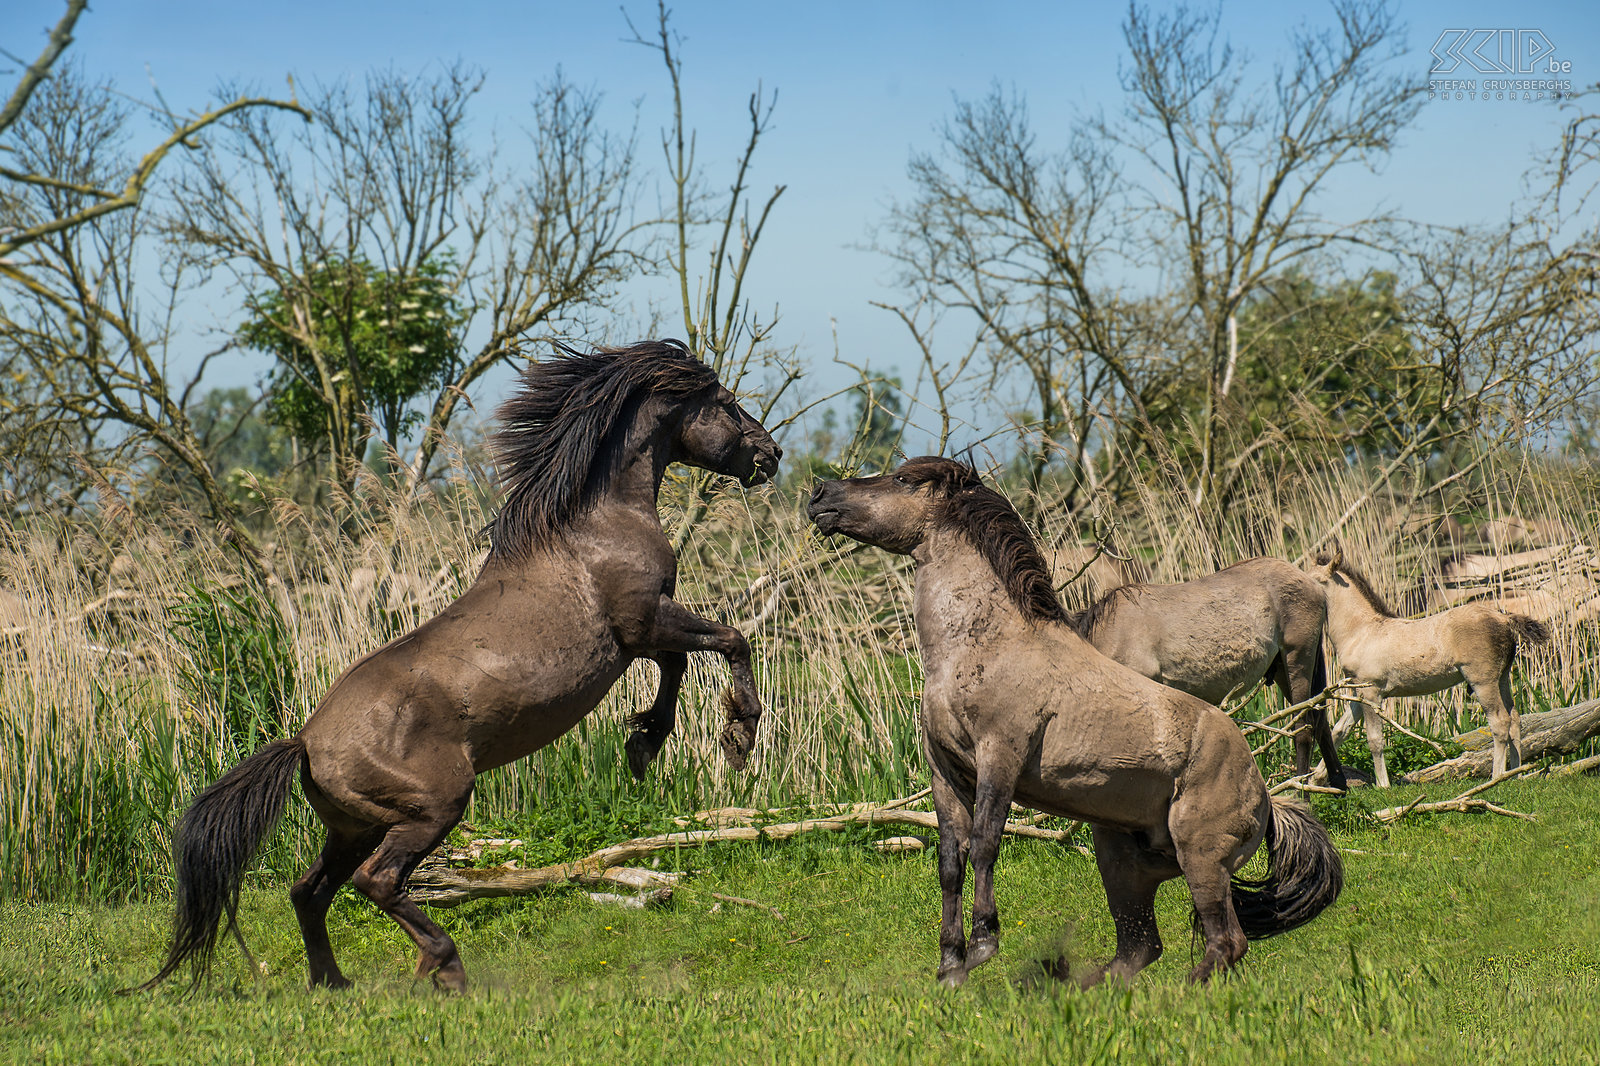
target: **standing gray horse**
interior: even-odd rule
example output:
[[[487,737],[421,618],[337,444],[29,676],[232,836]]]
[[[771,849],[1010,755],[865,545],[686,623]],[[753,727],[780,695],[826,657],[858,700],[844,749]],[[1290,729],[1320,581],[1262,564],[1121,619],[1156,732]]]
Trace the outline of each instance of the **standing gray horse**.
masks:
[[[1100,654],[1071,628],[1034,541],[1014,509],[964,464],[935,456],[909,460],[892,475],[822,482],[813,493],[807,512],[822,533],[839,533],[915,559],[914,615],[926,676],[920,721],[939,824],[939,873],[943,897],[938,978],[952,986],[998,951],[999,922],[992,877],[1005,819],[1013,800],[1050,814],[1080,819],[1092,825],[1096,857],[1118,936],[1116,956],[1084,979],[1129,978],[1158,958],[1162,950],[1153,904],[1159,883],[1182,875],[1190,889],[1206,950],[1189,976],[1197,982],[1240,961],[1248,940],[1285,931],[1309,921],[1334,901],[1343,885],[1341,860],[1326,831],[1303,805],[1269,795],[1244,737],[1225,713],[1193,696],[1158,684]],[[1259,883],[1232,877],[1265,841],[1271,872]],[[969,855],[975,881],[971,940],[965,936],[961,897]],[[1047,969],[1059,977],[1066,968],[1060,961]]]
[[[1389,787],[1382,719],[1377,708],[1385,698],[1434,694],[1466,681],[1485,709],[1493,741],[1492,771],[1496,776],[1520,765],[1521,730],[1510,686],[1510,672],[1521,640],[1538,645],[1550,640],[1546,627],[1531,617],[1506,613],[1486,603],[1467,603],[1418,619],[1399,618],[1360,571],[1344,560],[1341,549],[1319,554],[1312,575],[1327,590],[1328,633],[1340,660],[1341,671],[1361,689],[1363,723],[1374,762],[1374,779],[1379,787]]]
[[[782,452],[708,367],[673,340],[582,354],[562,346],[557,358],[527,368],[519,391],[501,407],[495,447],[506,500],[489,528],[491,551],[474,584],[439,615],[353,664],[334,684],[298,735],[268,744],[195,798],[176,828],[177,904],[173,944],[151,987],[190,959],[198,981],[211,957],[224,914],[234,935],[241,874],[282,812],[295,777],[328,832],[321,854],[290,892],[308,955],[311,985],[345,987],[324,923],[335,892],[347,880],[402,927],[419,949],[416,974],[454,991],[467,984],[455,942],[406,894],[406,879],[460,819],[479,774],[537,751],[567,732],[596,706],[632,661],[645,656],[660,663],[662,679],[653,716],[674,705],[689,651],[714,651],[726,657],[732,673],[722,745],[731,763],[743,767],[761,711],[746,640],[737,630],[694,615],[673,599],[677,564],[655,508],[667,465],[678,461],[757,485],[774,473]]]
[[[1264,557],[1247,559],[1201,579],[1171,584],[1128,584],[1111,590],[1084,610],[1068,615],[1072,627],[1104,654],[1151,679],[1215,704],[1269,676],[1290,705],[1302,703],[1327,688],[1327,672],[1322,643],[1326,604],[1321,585],[1289,562]],[[1297,774],[1310,772],[1313,737],[1324,759],[1332,786],[1344,789],[1346,783],[1324,707],[1302,710],[1297,718],[1294,741]]]

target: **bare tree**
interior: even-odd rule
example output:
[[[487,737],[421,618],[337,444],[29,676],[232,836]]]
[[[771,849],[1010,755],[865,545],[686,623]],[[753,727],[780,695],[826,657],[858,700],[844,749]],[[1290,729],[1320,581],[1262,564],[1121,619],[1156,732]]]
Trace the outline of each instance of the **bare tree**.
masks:
[[[778,184],[763,200],[753,200],[747,179],[754,156],[770,125],[777,94],[767,95],[759,86],[747,100],[747,135],[725,194],[707,192],[695,156],[695,133],[684,113],[682,43],[670,26],[670,11],[658,0],[655,31],[646,36],[629,20],[632,42],[657,53],[665,66],[672,94],[672,122],[661,134],[661,148],[670,184],[670,203],[662,213],[668,232],[666,259],[679,288],[679,307],[689,349],[712,365],[732,389],[748,389],[750,372],[759,369],[774,371],[778,380],[767,383],[758,409],[764,423],[801,372],[792,350],[783,353],[772,346],[770,338],[779,318],[776,307],[764,320],[748,299],[746,286],[755,251],[767,222],[786,187]],[[699,473],[685,486],[684,515],[674,534],[674,550],[681,550],[706,509],[716,477]],[[712,235],[701,274],[692,260],[700,250],[696,235],[708,229]],[[775,431],[785,423],[768,425]]]
[[[1338,0],[1329,32],[1298,31],[1290,38],[1290,56],[1263,86],[1251,80],[1251,65],[1219,38],[1219,15],[1180,8],[1166,15],[1131,6],[1124,29],[1129,58],[1122,80],[1128,103],[1121,115],[1080,122],[1060,154],[1041,150],[1024,102],[998,89],[980,104],[960,103],[943,133],[941,153],[915,156],[910,167],[916,194],[892,212],[887,245],[915,296],[926,305],[968,314],[998,377],[1021,369],[1035,397],[1039,435],[1032,466],[1039,472],[1059,439],[1069,441],[1078,475],[1096,439],[1102,455],[1115,443],[1181,471],[1196,509],[1213,492],[1218,420],[1233,384],[1237,311],[1259,287],[1303,259],[1343,245],[1380,244],[1389,218],[1332,221],[1316,211],[1316,197],[1330,172],[1381,157],[1417,108],[1416,85],[1385,73],[1398,48],[1394,18],[1381,2]],[[1139,292],[1130,279],[1153,275],[1182,282]]]
[[[154,112],[170,132],[155,146],[136,159],[125,152],[132,112],[106,84],[89,82],[72,69],[57,69],[85,3],[70,0],[40,57],[27,67],[0,113],[0,283],[0,370],[20,386],[4,394],[6,478],[13,509],[74,500],[120,465],[135,465],[153,453],[158,462],[174,464],[199,490],[213,519],[259,573],[262,564],[232,501],[213,475],[185,413],[190,383],[175,381],[169,360],[170,316],[181,274],[173,273],[161,279],[168,298],[165,310],[148,307],[137,286],[134,247],[149,227],[139,208],[162,163],[176,146],[194,147],[201,132],[231,116],[261,109],[305,113],[296,103],[240,95],[214,109],[184,119],[164,109]]]
[[[294,350],[301,358],[279,362],[279,375],[318,399],[325,417],[321,441],[333,483],[348,490],[380,424],[387,424],[390,447],[398,444],[393,411],[386,415],[363,358],[370,319],[390,312],[354,295],[356,275],[385,279],[385,290],[399,293],[396,320],[418,285],[466,309],[437,366],[415,378],[428,412],[406,475],[413,486],[421,483],[465,391],[492,367],[514,355],[516,340],[536,330],[560,331],[601,306],[644,258],[637,237],[643,225],[631,217],[632,143],[612,137],[597,122],[597,98],[557,78],[539,91],[529,136],[534,162],[530,178],[512,183],[495,172],[495,162],[468,143],[469,105],[483,78],[457,65],[432,76],[371,75],[359,92],[347,85],[325,87],[310,102],[314,125],[286,130],[269,115],[244,114],[227,123],[227,136],[205,152],[175,183],[173,233],[207,268],[225,270],[243,291],[264,332],[282,339],[269,350]]]
[[[295,103],[241,95],[214,109],[186,119],[166,114],[172,132],[135,162],[128,159],[118,171],[97,174],[93,182],[73,182],[58,175],[30,169],[24,160],[14,160],[15,147],[0,141],[0,150],[22,166],[0,165],[0,178],[9,184],[5,195],[19,196],[47,187],[80,195],[70,214],[59,217],[33,219],[26,227],[8,220],[0,228],[0,276],[26,287],[26,276],[7,257],[20,249],[51,234],[71,229],[103,216],[136,207],[162,160],[177,146],[193,147],[195,134],[234,113],[260,107],[305,112]],[[34,94],[51,77],[51,70],[72,40],[72,29],[87,6],[87,0],[68,0],[63,18],[55,25],[39,58],[27,66],[0,112],[0,139],[23,117]]]

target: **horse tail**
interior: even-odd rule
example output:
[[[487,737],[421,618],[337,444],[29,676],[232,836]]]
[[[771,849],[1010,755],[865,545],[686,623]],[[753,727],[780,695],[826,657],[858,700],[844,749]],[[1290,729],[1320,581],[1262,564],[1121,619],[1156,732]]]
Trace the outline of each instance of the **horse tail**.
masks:
[[[1286,932],[1309,922],[1336,900],[1343,886],[1343,863],[1327,831],[1306,805],[1283,797],[1272,797],[1269,818],[1264,837],[1269,870],[1266,877],[1260,880],[1232,879],[1232,902],[1241,927],[1248,939],[1259,939]]]
[[[187,959],[193,966],[192,986],[198,984],[210,963],[224,913],[229,931],[244,945],[236,920],[242,878],[260,845],[282,817],[293,781],[305,760],[306,748],[299,736],[268,743],[198,795],[185,812],[174,831],[174,856],[176,871],[176,906],[172,944],[161,970],[136,990],[147,990],[172,975]]]
[[[1311,690],[1306,698],[1308,699],[1325,691],[1328,686],[1328,675],[1326,642],[1319,637],[1317,652],[1313,666],[1313,673],[1311,681]]]
[[[1538,620],[1528,616],[1510,613],[1507,617],[1513,631],[1517,636],[1520,642],[1525,642],[1531,645],[1541,645],[1546,643],[1552,638],[1549,629]]]

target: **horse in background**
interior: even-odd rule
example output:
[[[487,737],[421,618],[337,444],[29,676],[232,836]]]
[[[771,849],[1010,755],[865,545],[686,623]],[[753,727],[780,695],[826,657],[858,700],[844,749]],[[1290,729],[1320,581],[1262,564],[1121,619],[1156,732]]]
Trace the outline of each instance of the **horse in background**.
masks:
[[[1342,549],[1318,554],[1311,575],[1324,588],[1327,600],[1327,633],[1339,657],[1342,674],[1358,686],[1367,741],[1373,756],[1375,784],[1389,788],[1382,720],[1378,707],[1385,698],[1428,695],[1466,682],[1485,708],[1493,741],[1492,772],[1497,775],[1520,766],[1521,729],[1510,686],[1510,672],[1520,643],[1543,644],[1551,637],[1543,624],[1528,616],[1506,613],[1485,603],[1466,603],[1416,620],[1398,617],[1359,570],[1343,558]]]
[[[1244,560],[1213,574],[1187,582],[1163,584],[1131,583],[1111,590],[1082,611],[1070,613],[1067,621],[1100,652],[1147,677],[1217,705],[1266,677],[1276,684],[1289,705],[1301,704],[1327,688],[1327,672],[1322,643],[1326,605],[1322,586],[1291,563],[1263,557]],[[1324,706],[1303,709],[1296,718],[1294,742],[1297,774],[1310,773],[1313,739],[1321,754],[1333,787],[1347,786]]]
[[[454,942],[406,893],[407,877],[460,820],[479,774],[533,753],[567,732],[592,711],[635,658],[652,658],[660,665],[661,685],[650,715],[669,724],[689,652],[714,651],[728,660],[732,685],[723,698],[729,719],[720,741],[730,763],[740,768],[753,747],[760,710],[747,639],[733,628],[696,616],[673,599],[678,565],[657,514],[658,489],[669,463],[680,462],[757,485],[774,474],[782,451],[706,365],[673,340],[581,352],[559,345],[554,359],[530,365],[498,414],[503,425],[492,440],[506,500],[487,530],[491,550],[473,585],[432,619],[354,663],[337,679],[297,736],[270,742],[199,795],[183,815],[174,833],[177,894],[173,944],[149,988],[191,961],[197,983],[208,966],[222,922],[238,938],[236,914],[243,871],[282,813],[295,778],[328,832],[321,854],[289,891],[307,951],[311,986],[346,987],[329,941],[325,918],[336,891],[347,880],[398,924],[419,948],[416,975],[457,992],[466,986],[465,970]]]
[[[1205,951],[1189,975],[1196,982],[1235,965],[1247,951],[1247,940],[1281,933],[1309,921],[1333,902],[1342,887],[1342,862],[1325,829],[1303,805],[1269,794],[1241,731],[1222,711],[1198,698],[1155,682],[1101,654],[1071,627],[1034,540],[1015,510],[967,465],[937,456],[911,459],[891,475],[821,482],[809,502],[808,515],[816,527],[914,558],[914,616],[926,677],[920,719],[939,828],[938,859],[942,898],[938,979],[952,987],[998,952],[999,921],[992,875],[1011,802],[1089,823],[1118,943],[1114,959],[1084,977],[1087,986],[1109,977],[1131,978],[1163,952],[1153,903],[1160,883],[1181,875],[1189,886]],[[1264,842],[1271,870],[1261,882],[1234,876]],[[966,935],[961,897],[969,858],[975,880],[971,938]],[[1053,976],[1065,976],[1064,958],[1044,967]]]

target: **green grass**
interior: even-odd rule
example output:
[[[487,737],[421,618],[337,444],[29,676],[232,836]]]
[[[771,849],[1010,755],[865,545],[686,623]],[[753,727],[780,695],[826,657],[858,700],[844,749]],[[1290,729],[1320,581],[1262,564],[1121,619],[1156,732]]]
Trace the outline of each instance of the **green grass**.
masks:
[[[1307,928],[1254,946],[1239,971],[1202,989],[1188,986],[1187,893],[1175,882],[1159,898],[1168,954],[1127,989],[1019,989],[1031,960],[1064,948],[1083,966],[1110,953],[1112,932],[1092,862],[1055,846],[1009,841],[996,877],[1004,931],[1002,955],[953,994],[932,984],[938,903],[934,853],[885,858],[868,848],[869,832],[679,854],[676,861],[696,871],[663,911],[620,911],[568,891],[536,899],[484,901],[439,913],[461,944],[473,987],[466,997],[446,997],[410,981],[411,943],[362,900],[342,895],[330,920],[343,968],[358,984],[350,993],[306,992],[302,950],[283,888],[250,889],[242,905],[247,936],[269,973],[252,980],[231,945],[223,944],[213,982],[196,998],[169,987],[144,996],[114,994],[152,972],[164,946],[167,907],[155,902],[121,906],[8,903],[0,906],[0,1060],[26,1062],[404,1062],[411,1061],[846,1062],[1459,1063],[1463,1062],[1594,1063],[1600,1056],[1600,783],[1586,779],[1518,782],[1496,789],[1496,802],[1538,815],[1539,822],[1452,814],[1376,829],[1360,810],[1406,800],[1412,788],[1321,807],[1346,853],[1347,889],[1337,905]],[[758,899],[784,915],[726,904],[714,911],[713,892]]]

